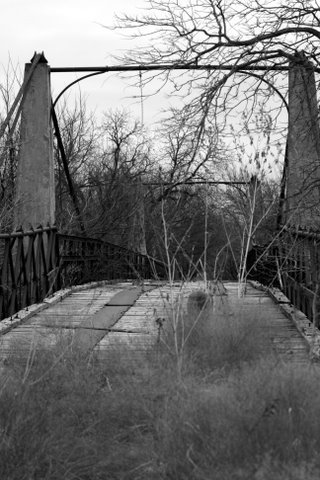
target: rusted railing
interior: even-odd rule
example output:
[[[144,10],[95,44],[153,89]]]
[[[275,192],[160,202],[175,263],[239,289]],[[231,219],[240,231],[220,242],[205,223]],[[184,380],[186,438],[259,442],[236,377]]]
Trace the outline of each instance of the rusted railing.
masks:
[[[51,292],[59,289],[58,260],[57,237],[56,228],[51,228],[47,227],[28,231],[18,231],[11,234],[0,234],[0,312],[1,318],[12,315],[20,309],[37,302],[42,299]]]
[[[320,323],[320,304],[319,300],[320,292],[320,233],[290,226],[282,226],[280,231],[279,242],[279,268],[282,280],[282,288],[285,294],[296,308],[300,309],[312,322],[314,319],[317,327]]]
[[[152,258],[113,244],[96,239],[60,234],[59,233],[58,238],[59,245],[60,273],[61,285],[66,286],[100,280],[123,279],[156,278],[166,278],[166,270],[164,264]]]
[[[43,300],[47,296],[63,287],[85,283],[91,281],[118,279],[166,278],[166,270],[164,264],[152,258],[100,240],[61,234],[58,233],[56,227],[39,228],[27,231],[18,231],[11,234],[0,234],[0,319],[11,316],[20,309]]]

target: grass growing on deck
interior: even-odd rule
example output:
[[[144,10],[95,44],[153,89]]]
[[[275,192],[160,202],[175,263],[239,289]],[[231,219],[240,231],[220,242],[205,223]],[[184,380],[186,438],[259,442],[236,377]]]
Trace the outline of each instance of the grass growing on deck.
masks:
[[[272,351],[263,321],[263,307],[258,307],[249,314],[244,308],[230,306],[226,298],[215,298],[215,309],[207,308],[200,314],[191,308],[186,312],[179,308],[179,323],[175,332],[182,348],[182,370],[176,368],[175,340],[167,327],[164,343],[144,355],[129,357],[125,350],[113,351],[104,365],[92,356],[86,356],[73,345],[72,338],[59,337],[55,350],[47,351],[36,349],[29,356],[29,361],[15,357],[9,360],[0,377],[0,480],[71,480],[75,479],[88,480],[163,480],[220,480],[318,479],[320,475],[320,371],[314,367],[283,364]],[[188,337],[188,332],[195,322],[196,326]]]

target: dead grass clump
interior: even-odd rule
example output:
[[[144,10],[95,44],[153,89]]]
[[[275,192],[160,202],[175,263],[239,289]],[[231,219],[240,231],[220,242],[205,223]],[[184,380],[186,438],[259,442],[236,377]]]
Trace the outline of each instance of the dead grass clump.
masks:
[[[238,368],[247,363],[251,363],[258,360],[263,356],[267,356],[272,354],[272,348],[270,338],[268,334],[268,324],[261,311],[253,309],[250,313],[243,307],[238,307],[235,312],[227,303],[222,304],[216,304],[214,310],[208,317],[205,322],[201,322],[198,333],[199,343],[193,350],[196,362],[203,368],[211,371],[218,368],[222,368],[228,371],[233,368]]]
[[[66,345],[62,342],[50,351],[39,350],[32,353],[32,359],[12,358],[3,373],[0,395],[0,428],[1,432],[0,453],[0,478],[9,480],[34,479],[84,479],[123,478],[124,474],[148,464],[152,455],[152,437],[145,432],[152,431],[151,425],[153,418],[150,410],[153,400],[147,390],[141,389],[142,379],[130,369],[123,375],[124,370],[121,366],[121,357],[117,359],[117,366],[109,369],[104,368],[94,359],[73,348],[72,344]],[[144,370],[143,375],[145,379],[147,374]]]
[[[283,364],[276,356],[265,354],[265,325],[258,310],[249,316],[244,307],[233,309],[225,299],[218,304],[216,300],[195,324],[192,314],[187,318],[181,315],[186,325],[197,325],[196,343],[184,338],[182,354],[183,369],[176,369],[175,341],[136,355],[123,344],[112,350],[104,361],[93,355],[87,355],[73,345],[72,338],[60,337],[55,348],[33,350],[27,359],[12,357],[3,371],[0,380],[0,478],[6,480],[37,479],[56,480],[100,480],[105,478],[139,480],[260,480],[315,479],[320,477],[320,370],[316,367]]]
[[[194,367],[204,371],[211,372],[222,369],[228,372],[233,368],[238,368],[245,363],[253,362],[264,356],[273,355],[267,320],[260,306],[249,310],[242,304],[231,305],[226,297],[217,296],[212,297],[204,292],[196,291],[188,298],[187,309],[183,308],[180,304],[173,309],[169,323],[169,328],[167,327],[162,335],[162,340],[167,350],[178,357],[184,369],[185,363],[190,369],[190,357]]]
[[[320,472],[320,446],[318,441],[320,430],[320,407],[318,402],[320,391],[320,372],[305,367],[293,368],[287,365],[278,366],[273,360],[259,362],[256,366],[247,366],[223,381],[209,387],[196,383],[172,398],[159,425],[158,439],[160,438],[157,451],[160,452],[161,462],[166,464],[168,478],[209,479],[277,479],[299,478],[314,479]],[[303,471],[306,477],[298,477]]]

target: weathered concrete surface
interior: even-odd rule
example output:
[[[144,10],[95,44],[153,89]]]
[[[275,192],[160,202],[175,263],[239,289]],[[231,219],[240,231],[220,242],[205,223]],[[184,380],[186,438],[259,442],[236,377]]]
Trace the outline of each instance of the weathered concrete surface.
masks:
[[[108,333],[108,329],[115,325],[130,307],[131,309],[137,300],[142,293],[142,287],[129,287],[114,295],[108,303],[101,309],[98,312],[84,320],[75,332],[73,341],[75,345],[79,346],[85,350],[88,351],[92,350],[95,346]],[[145,287],[144,289],[150,290],[155,287]]]
[[[15,226],[27,229],[34,227],[52,225],[55,220],[55,194],[52,132],[50,115],[51,109],[51,97],[49,67],[46,63],[40,62],[36,67],[25,93],[21,116],[21,140],[17,173],[16,188],[16,198],[17,204],[15,214]],[[31,64],[27,64],[25,70],[25,76],[31,68]]]
[[[314,71],[301,54],[297,56],[297,61],[291,63],[291,68],[289,72],[289,117],[287,147],[286,188],[286,200],[284,206],[284,221],[297,225],[309,227],[320,227],[320,193],[319,189],[320,173],[320,136],[318,118],[317,98]]]

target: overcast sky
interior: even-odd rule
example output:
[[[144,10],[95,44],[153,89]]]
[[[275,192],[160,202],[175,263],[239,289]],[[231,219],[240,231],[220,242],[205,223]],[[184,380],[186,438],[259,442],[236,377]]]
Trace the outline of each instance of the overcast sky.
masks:
[[[2,69],[1,75],[7,68],[9,55],[14,65],[19,64],[23,70],[24,64],[30,60],[34,52],[44,52],[49,64],[53,67],[64,66],[99,66],[115,64],[112,55],[132,45],[120,33],[103,28],[102,25],[113,25],[114,14],[124,12],[136,12],[146,3],[142,0],[1,0],[0,35],[0,62]],[[87,99],[88,106],[91,110],[96,109],[100,112],[112,108],[123,106],[132,110],[135,116],[140,116],[140,106],[137,98],[140,93],[138,88],[130,88],[126,82],[110,74],[106,74],[92,79],[81,82],[81,92]],[[55,95],[67,84],[74,80],[79,74],[68,74],[54,73],[52,77],[52,87]],[[145,101],[144,115],[146,123],[156,119],[163,102],[159,99]]]

